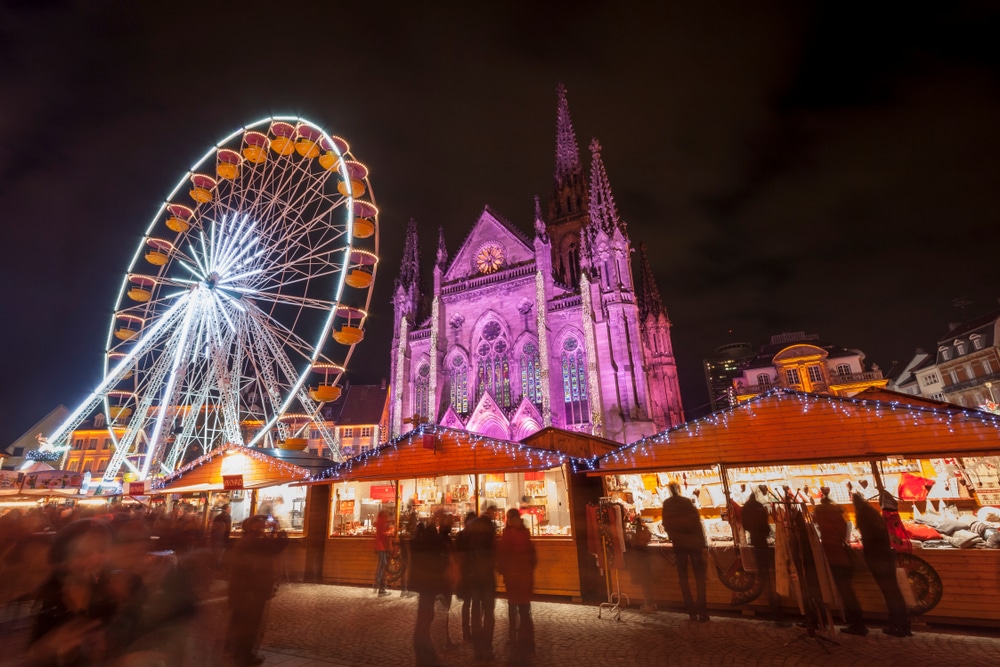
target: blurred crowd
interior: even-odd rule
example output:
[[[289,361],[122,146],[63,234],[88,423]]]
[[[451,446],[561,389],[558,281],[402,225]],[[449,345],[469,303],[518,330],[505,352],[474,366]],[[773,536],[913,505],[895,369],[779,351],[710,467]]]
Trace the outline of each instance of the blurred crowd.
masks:
[[[0,516],[0,602],[6,610],[17,608],[29,610],[22,616],[27,629],[24,663],[32,667],[102,665],[129,667],[165,667],[190,663],[183,654],[190,643],[185,636],[198,611],[198,602],[212,590],[212,582],[224,570],[231,526],[224,508],[207,527],[204,515],[191,506],[179,504],[169,511],[162,507],[151,509],[138,504],[96,509],[78,505],[13,508]],[[7,627],[13,623],[8,612]]]

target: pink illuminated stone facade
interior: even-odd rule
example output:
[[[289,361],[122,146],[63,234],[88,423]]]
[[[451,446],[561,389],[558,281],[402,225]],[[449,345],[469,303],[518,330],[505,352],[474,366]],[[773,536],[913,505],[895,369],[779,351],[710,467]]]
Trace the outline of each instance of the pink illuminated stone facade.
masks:
[[[421,294],[417,231],[412,220],[405,239],[404,255],[393,298],[395,311],[392,356],[391,430],[393,437],[427,421],[492,437],[519,440],[550,424],[627,443],[684,421],[670,334],[670,325],[644,251],[640,256],[640,286],[633,281],[632,248],[624,222],[619,218],[597,141],[591,143],[590,175],[584,173],[563,87],[559,88],[555,181],[545,217],[536,198],[532,238],[487,206],[454,256],[450,258],[440,234],[430,294]]]

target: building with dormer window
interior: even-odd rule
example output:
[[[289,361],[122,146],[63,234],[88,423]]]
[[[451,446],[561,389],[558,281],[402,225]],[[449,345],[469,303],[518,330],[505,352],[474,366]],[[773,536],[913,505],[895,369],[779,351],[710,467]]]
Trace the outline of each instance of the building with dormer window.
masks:
[[[849,397],[869,388],[885,388],[887,381],[876,365],[867,371],[864,364],[865,356],[860,350],[843,348],[820,340],[818,335],[801,332],[773,335],[768,345],[763,346],[758,354],[743,367],[742,374],[734,380],[734,390],[737,402],[746,400],[774,388],[786,388],[801,391]]]

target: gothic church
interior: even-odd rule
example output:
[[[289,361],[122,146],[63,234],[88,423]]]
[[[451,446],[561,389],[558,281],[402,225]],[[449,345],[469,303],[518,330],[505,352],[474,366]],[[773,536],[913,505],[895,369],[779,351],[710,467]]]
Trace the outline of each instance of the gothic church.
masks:
[[[439,238],[431,294],[421,294],[418,242],[415,223],[411,220],[405,240],[403,262],[394,289],[394,330],[392,346],[391,431],[394,437],[425,421],[501,439],[519,440],[549,425],[580,431],[625,443],[683,422],[683,415],[668,318],[643,249],[640,253],[641,283],[636,289],[631,262],[632,244],[618,213],[596,139],[590,145],[591,158],[589,178],[582,165],[564,88],[558,87],[555,181],[545,215],[536,197],[532,238],[487,206],[454,256],[449,260],[442,233]]]

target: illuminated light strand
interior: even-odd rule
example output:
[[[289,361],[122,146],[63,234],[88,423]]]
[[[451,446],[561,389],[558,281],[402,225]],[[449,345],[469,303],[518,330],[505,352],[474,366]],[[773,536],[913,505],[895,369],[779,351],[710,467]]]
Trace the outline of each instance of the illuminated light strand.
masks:
[[[196,459],[168,475],[156,479],[150,483],[150,490],[160,489],[196,468],[227,452],[237,452],[245,455],[260,463],[267,464],[270,468],[291,474],[302,480],[308,477],[308,471],[304,468],[290,464],[256,449],[243,447],[227,443]]]

